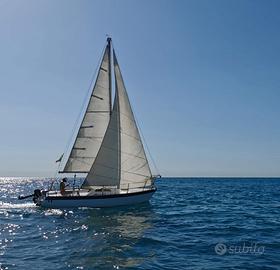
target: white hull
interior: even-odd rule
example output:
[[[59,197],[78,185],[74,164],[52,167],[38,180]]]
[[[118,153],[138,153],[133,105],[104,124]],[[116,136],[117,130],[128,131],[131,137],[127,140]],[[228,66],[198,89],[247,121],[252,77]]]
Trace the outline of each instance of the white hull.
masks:
[[[139,192],[123,194],[108,195],[100,196],[69,196],[61,197],[49,196],[43,199],[38,205],[48,208],[64,208],[87,207],[97,208],[108,207],[112,207],[126,205],[130,205],[145,202],[149,200],[153,195],[156,190],[155,189],[147,191]]]

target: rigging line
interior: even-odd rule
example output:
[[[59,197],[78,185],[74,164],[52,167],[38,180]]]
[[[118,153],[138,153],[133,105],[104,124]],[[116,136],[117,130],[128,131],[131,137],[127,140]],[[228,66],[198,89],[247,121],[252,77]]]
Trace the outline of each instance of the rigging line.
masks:
[[[70,151],[69,155],[65,154],[68,153],[70,150],[70,144],[74,137],[75,133],[74,131],[77,130],[77,127],[80,121],[82,113],[86,110],[86,103],[90,101],[89,96],[90,98],[91,94],[93,88],[94,80],[97,79],[98,73],[99,67],[100,69],[102,59],[107,46],[107,41],[106,43],[99,58],[98,64],[95,69],[92,75],[88,89],[87,93],[83,101],[81,109],[76,120],[72,129],[70,137],[68,140],[64,150],[64,156],[62,160],[62,161],[66,160],[67,161],[71,153]],[[78,132],[79,131],[75,132],[78,133]]]
[[[142,138],[146,148],[150,157],[152,162],[157,174],[160,175],[159,170],[151,153],[147,143],[144,136],[138,120],[136,116],[134,114],[135,121],[137,124],[138,128],[140,132],[140,134]]]
[[[56,184],[57,184],[57,180],[59,173],[61,165],[61,160],[56,168],[56,170],[54,174],[54,178],[51,182],[50,187],[49,185],[48,189],[52,189],[55,183]]]

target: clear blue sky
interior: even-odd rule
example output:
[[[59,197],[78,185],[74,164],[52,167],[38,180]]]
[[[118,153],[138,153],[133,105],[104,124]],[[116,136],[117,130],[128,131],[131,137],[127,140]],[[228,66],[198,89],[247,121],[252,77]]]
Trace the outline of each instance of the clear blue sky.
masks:
[[[238,0],[187,0],[183,1],[125,0],[116,1],[70,0],[0,0],[0,121],[1,125],[0,142],[0,176],[52,176],[56,167],[54,162],[65,149],[97,65],[107,34],[112,36],[132,104],[150,149],[160,171],[163,175],[190,176],[280,176],[280,27],[280,1]]]

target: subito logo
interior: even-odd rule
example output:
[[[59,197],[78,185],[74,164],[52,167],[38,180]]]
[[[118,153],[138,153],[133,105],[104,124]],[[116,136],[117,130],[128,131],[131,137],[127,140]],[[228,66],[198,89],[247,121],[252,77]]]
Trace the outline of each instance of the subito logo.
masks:
[[[227,249],[226,245],[222,243],[218,243],[217,245],[216,243],[215,250],[216,254],[220,255],[224,255],[227,251]]]

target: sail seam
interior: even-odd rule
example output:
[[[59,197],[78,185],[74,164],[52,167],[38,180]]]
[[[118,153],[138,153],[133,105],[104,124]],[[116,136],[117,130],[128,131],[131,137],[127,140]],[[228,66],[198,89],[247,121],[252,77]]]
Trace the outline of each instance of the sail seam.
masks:
[[[134,173],[129,171],[124,170],[120,170],[121,172],[130,173],[128,174],[133,174],[141,176],[143,176],[147,177],[147,175],[142,174],[138,173]],[[102,164],[98,163],[95,164],[102,167],[104,167],[114,170],[118,170],[118,168],[116,168]],[[102,174],[98,174],[101,176],[102,176]],[[109,177],[113,179],[115,178],[111,177]]]
[[[132,170],[138,171],[144,167],[148,162],[146,160],[146,162],[138,167],[138,164],[136,167],[136,165],[129,168],[130,170],[134,169]]]
[[[98,83],[98,84],[96,84],[97,87],[100,87],[100,88],[107,89],[106,87]],[[96,97],[96,96],[93,95],[92,96]],[[102,100],[103,100],[103,97]],[[97,97],[98,98],[98,97]]]
[[[139,155],[142,151],[142,149],[140,149],[136,155],[134,155],[132,156],[138,157],[144,159],[143,157],[139,156]],[[129,158],[127,158],[121,163],[124,164],[131,159]],[[125,152],[122,153],[127,154]],[[145,160],[146,162],[146,159]]]
[[[119,113],[123,116],[124,116],[132,122],[136,124],[135,120],[130,117],[127,115],[121,112]]]
[[[139,142],[140,142],[142,141],[138,138],[129,134],[124,132],[121,130],[120,131],[121,135],[122,134],[130,137],[133,138]],[[106,128],[115,132],[118,132],[118,130],[114,128],[110,127]]]
[[[145,158],[138,156],[132,154],[127,152],[122,151],[120,152],[134,157],[138,157],[136,158],[147,160]],[[106,146],[102,145],[104,146],[101,147],[106,148],[113,151],[117,151],[119,150]]]

